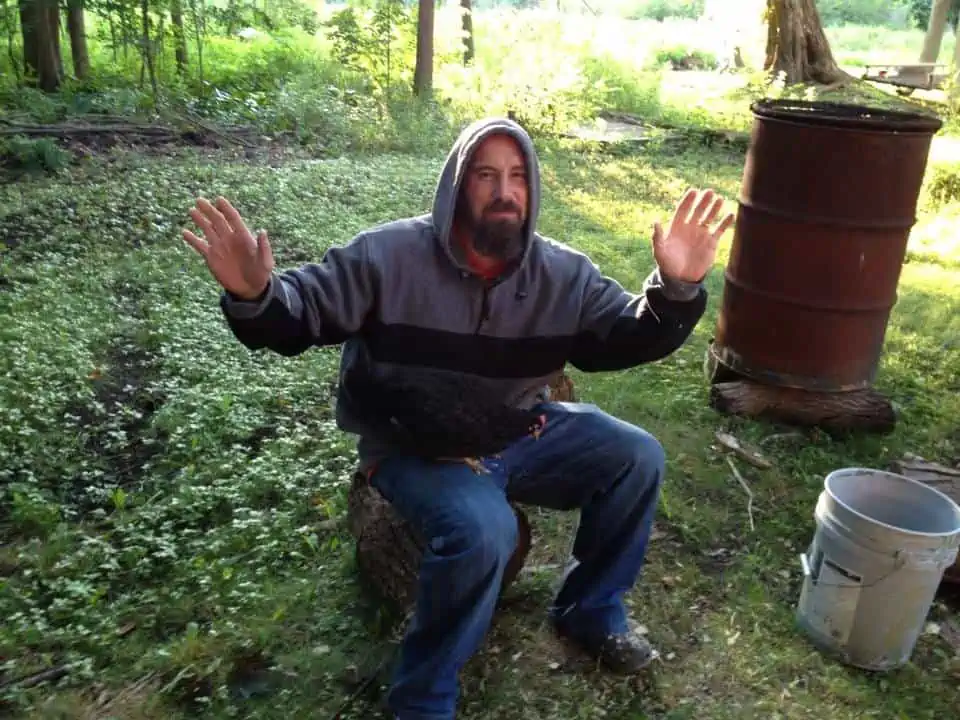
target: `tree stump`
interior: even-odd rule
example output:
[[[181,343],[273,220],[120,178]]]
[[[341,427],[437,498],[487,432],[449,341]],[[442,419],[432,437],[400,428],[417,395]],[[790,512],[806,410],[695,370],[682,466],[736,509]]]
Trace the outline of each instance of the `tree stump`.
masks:
[[[410,524],[401,519],[384,497],[370,484],[365,474],[358,471],[354,475],[348,495],[347,526],[356,543],[356,559],[360,575],[387,603],[404,615],[412,610],[416,602],[419,568],[426,545],[425,540]],[[525,513],[516,503],[510,503],[518,521],[518,544],[505,571],[501,587],[501,592],[511,585],[520,573],[532,545],[531,526]],[[572,380],[564,372],[550,386],[552,401],[576,401]]]
[[[710,406],[721,413],[777,421],[792,425],[821,428],[830,434],[854,431],[889,433],[895,428],[896,416],[890,401],[881,393],[871,388],[845,392],[816,392],[763,384],[748,379],[714,384],[710,390]]]
[[[886,396],[872,388],[841,392],[811,391],[759,382],[733,370],[720,362],[711,345],[707,350],[704,359],[704,372],[710,384],[709,405],[719,413],[772,421],[800,427],[815,427],[836,435],[857,431],[883,433],[890,433],[896,426],[896,414],[890,401]]]

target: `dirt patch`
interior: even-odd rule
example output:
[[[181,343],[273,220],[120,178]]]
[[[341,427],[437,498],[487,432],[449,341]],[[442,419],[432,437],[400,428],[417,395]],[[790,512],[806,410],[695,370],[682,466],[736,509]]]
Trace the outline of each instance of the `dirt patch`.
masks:
[[[258,456],[264,443],[276,438],[278,433],[278,424],[271,423],[259,426],[250,434],[244,443],[248,449],[250,457],[254,458]]]
[[[120,305],[131,322],[109,345],[102,360],[89,375],[95,398],[94,404],[72,407],[68,412],[79,417],[79,424],[86,436],[83,445],[84,450],[96,457],[107,481],[124,489],[134,486],[142,480],[144,466],[163,449],[163,437],[151,431],[152,416],[163,406],[165,396],[151,388],[155,359],[149,351],[137,343],[134,335],[146,313],[141,299],[144,290],[128,281],[113,285]],[[71,490],[70,499],[83,509],[91,504],[83,495],[89,481],[81,479]]]
[[[285,248],[275,253],[275,258],[278,265],[283,266],[299,266],[303,264],[319,261],[317,252],[294,247],[295,248]],[[271,237],[271,243],[278,247],[282,247],[280,242]]]
[[[0,219],[0,246],[10,250],[16,250],[30,234],[29,224],[24,213],[11,213]]]
[[[743,539],[733,535],[717,536],[710,544],[705,544],[679,526],[674,525],[668,521],[658,521],[655,525],[650,544],[651,552],[659,552],[686,559],[696,564],[701,573],[708,576],[719,576],[735,564],[739,556],[748,551]]]
[[[51,171],[64,164],[82,164],[95,158],[109,159],[118,154],[131,153],[141,156],[177,156],[185,151],[276,167],[296,157],[310,157],[311,153],[302,148],[295,135],[287,131],[264,134],[253,126],[227,126],[199,118],[176,117],[162,120],[132,116],[109,116],[92,114],[67,118],[64,122],[46,125],[23,123],[4,128],[8,134],[18,134],[30,141],[46,141],[53,144],[62,157],[49,159],[38,154],[37,158],[25,162],[22,158],[0,151],[0,175],[15,180],[22,176]]]
[[[708,59],[698,54],[686,54],[679,56],[670,58],[669,61],[672,69],[676,71],[682,71],[707,70],[712,68],[714,63]]]
[[[100,459],[105,476],[122,488],[128,488],[141,479],[144,465],[162,450],[160,439],[148,437],[152,415],[163,405],[164,397],[147,389],[152,359],[143,349],[132,344],[125,338],[118,338],[115,345],[110,347],[103,362],[106,371],[94,370],[93,384],[96,402],[105,409],[103,414],[94,413],[88,406],[75,407],[67,411],[80,417],[80,426],[87,434],[83,446],[85,450]],[[72,500],[81,503],[83,487],[75,487]],[[118,437],[124,438],[122,442],[117,442]],[[80,485],[87,486],[83,480]]]

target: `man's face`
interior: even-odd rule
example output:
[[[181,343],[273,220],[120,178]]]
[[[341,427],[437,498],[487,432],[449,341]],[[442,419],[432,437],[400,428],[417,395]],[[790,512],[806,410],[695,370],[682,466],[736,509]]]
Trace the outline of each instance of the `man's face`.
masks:
[[[528,209],[528,193],[526,163],[520,148],[514,139],[506,135],[498,134],[486,138],[475,151],[464,179],[458,210],[465,228],[471,233],[475,249],[486,256],[507,257],[521,242]]]

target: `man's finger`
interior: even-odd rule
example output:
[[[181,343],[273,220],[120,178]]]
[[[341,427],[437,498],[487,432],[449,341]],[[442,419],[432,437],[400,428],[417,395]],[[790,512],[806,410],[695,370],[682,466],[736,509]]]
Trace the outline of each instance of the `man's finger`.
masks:
[[[266,230],[261,230],[257,238],[258,246],[258,254],[261,262],[272,272],[274,268],[274,260],[271,247]]]
[[[710,222],[706,214],[713,204],[716,197],[714,191],[708,189],[702,192],[699,197],[699,200],[692,214],[691,222],[699,224],[704,224]]]
[[[194,221],[203,233],[208,244],[215,244],[218,239],[218,234],[209,218],[196,208],[190,208],[189,215]]]
[[[225,197],[217,197],[216,206],[223,214],[226,220],[235,232],[243,232],[249,235],[249,231],[245,223],[239,213]]]
[[[734,224],[735,218],[734,213],[728,213],[723,219],[717,229],[713,234],[713,236],[718,243],[719,240],[728,229]]]
[[[185,241],[205,259],[209,251],[209,244],[189,230],[187,229],[183,229],[182,234]]]
[[[221,212],[205,198],[199,198],[197,201],[197,207],[209,221],[220,238],[225,240],[231,235],[232,230]]]
[[[724,204],[723,198],[719,196],[715,196],[712,204],[709,209],[707,215],[703,218],[702,223],[706,225],[710,225],[717,219]]]
[[[663,230],[662,226],[660,222],[655,222],[654,226],[652,242],[654,248],[658,248],[662,244],[663,236]]]
[[[688,223],[690,220],[690,213],[696,199],[698,192],[696,189],[690,188],[686,192],[678,204],[675,213],[675,218],[682,223]]]

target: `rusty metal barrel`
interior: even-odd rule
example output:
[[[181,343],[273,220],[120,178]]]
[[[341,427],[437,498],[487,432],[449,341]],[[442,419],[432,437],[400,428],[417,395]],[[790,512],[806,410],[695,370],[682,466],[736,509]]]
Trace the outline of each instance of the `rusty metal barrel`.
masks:
[[[726,269],[720,316],[709,352],[720,366],[759,382],[820,392],[840,392],[870,387],[875,378],[905,256],[933,135],[941,128],[940,119],[924,114],[814,101],[764,100],[753,104],[754,124],[744,171],[730,259]]]

